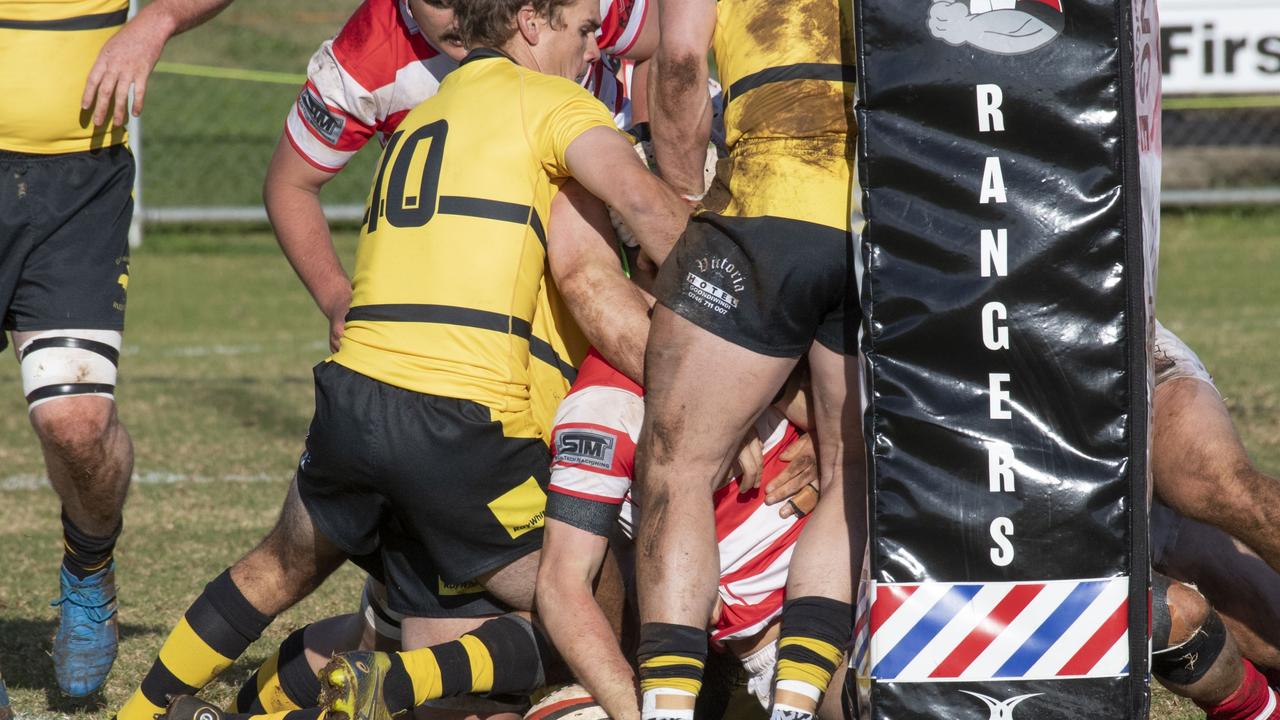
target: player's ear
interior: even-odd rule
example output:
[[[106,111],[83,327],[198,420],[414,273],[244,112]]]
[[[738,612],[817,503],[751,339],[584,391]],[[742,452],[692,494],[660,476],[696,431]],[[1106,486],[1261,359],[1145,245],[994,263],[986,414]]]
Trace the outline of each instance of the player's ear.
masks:
[[[528,45],[535,46],[539,43],[540,29],[538,21],[541,17],[532,3],[527,3],[518,10],[516,17],[517,29]]]

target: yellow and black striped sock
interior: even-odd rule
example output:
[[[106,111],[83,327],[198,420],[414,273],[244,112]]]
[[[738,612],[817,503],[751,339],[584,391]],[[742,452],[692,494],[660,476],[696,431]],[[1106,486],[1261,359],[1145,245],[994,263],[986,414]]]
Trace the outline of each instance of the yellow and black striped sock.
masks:
[[[169,697],[184,694],[193,695],[234,662],[274,619],[257,611],[236,586],[227,570],[209,583],[167,638],[158,657],[141,684],[117,715],[118,720],[151,720],[166,707]]]
[[[813,717],[852,636],[853,613],[851,604],[817,596],[808,596],[787,601],[784,605],[777,654],[777,666],[774,684],[772,719],[807,720]]]
[[[282,712],[315,706],[320,693],[320,683],[306,657],[305,634],[310,624],[292,632],[278,648],[243,684],[237,696],[234,708],[235,712],[256,714]]]
[[[387,673],[384,696],[392,713],[410,709],[430,700],[475,693],[506,694],[526,694],[546,684],[547,667],[558,665],[559,660],[552,646],[535,626],[522,616],[512,614],[493,619],[457,640],[422,649],[397,653],[391,655],[392,667]]]
[[[641,626],[638,654],[639,667],[638,672],[642,703],[642,720],[692,720],[697,697],[701,689],[702,679],[708,648],[707,632],[702,628],[664,623],[646,623]]]
[[[116,529],[106,537],[94,537],[79,529],[71,520],[64,509],[61,515],[63,530],[64,555],[62,565],[68,573],[81,580],[102,570],[112,563],[114,548],[122,528],[122,523],[117,525]]]

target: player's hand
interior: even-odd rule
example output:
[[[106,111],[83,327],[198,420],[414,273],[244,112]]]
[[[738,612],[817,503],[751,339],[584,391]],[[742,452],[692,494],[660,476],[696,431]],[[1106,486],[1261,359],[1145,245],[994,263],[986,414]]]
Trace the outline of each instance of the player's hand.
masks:
[[[816,454],[811,434],[804,434],[782,452],[779,459],[789,464],[769,483],[765,500],[766,504],[773,505],[784,501],[799,493],[812,484],[816,484],[819,478]],[[781,517],[788,517],[796,511],[789,503],[780,510]],[[802,512],[808,512],[801,507]]]
[[[763,470],[763,445],[753,426],[744,439],[736,460],[731,471],[731,476],[739,476],[739,494],[744,494],[759,486]]]
[[[334,301],[327,306],[324,312],[329,321],[330,328],[329,335],[329,344],[331,352],[335,353],[339,351],[345,325],[345,317],[350,307],[351,296],[349,291],[345,296]]]
[[[173,22],[160,12],[143,12],[130,21],[104,45],[90,71],[82,97],[82,109],[93,108],[92,121],[95,126],[104,125],[109,112],[115,125],[123,125],[126,120],[126,108],[130,86],[134,88],[133,115],[138,116],[142,112],[148,79],[174,29]]]
[[[968,41],[968,23],[969,11],[966,3],[947,0],[932,3],[929,10],[929,29],[934,36],[952,45],[961,45]]]

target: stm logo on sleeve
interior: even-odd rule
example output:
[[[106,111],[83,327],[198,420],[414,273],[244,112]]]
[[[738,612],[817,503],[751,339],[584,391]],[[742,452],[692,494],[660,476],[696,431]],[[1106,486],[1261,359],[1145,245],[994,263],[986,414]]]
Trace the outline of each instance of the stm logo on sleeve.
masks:
[[[330,111],[321,98],[315,95],[311,87],[304,87],[298,99],[298,107],[303,118],[314,131],[331,145],[336,145],[340,137],[345,124],[345,118]]]
[[[569,465],[583,465],[605,470],[611,469],[613,465],[617,438],[607,432],[587,429],[576,428],[562,430],[555,435],[556,459],[557,463]]]

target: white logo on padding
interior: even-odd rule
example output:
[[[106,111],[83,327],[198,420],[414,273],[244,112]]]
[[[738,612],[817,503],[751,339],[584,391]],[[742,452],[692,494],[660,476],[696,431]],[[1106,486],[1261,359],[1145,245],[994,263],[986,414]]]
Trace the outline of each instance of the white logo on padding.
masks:
[[[1003,701],[981,694],[965,690],[960,691],[982,700],[987,706],[991,712],[989,720],[1013,720],[1013,709],[1025,700],[1044,694],[1038,693],[1017,696]]]

